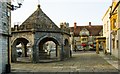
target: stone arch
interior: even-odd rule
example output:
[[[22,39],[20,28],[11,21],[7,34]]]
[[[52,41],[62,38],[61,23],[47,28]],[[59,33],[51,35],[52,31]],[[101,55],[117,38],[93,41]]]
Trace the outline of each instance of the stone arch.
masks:
[[[43,36],[45,37],[41,37],[36,43],[36,45],[40,45],[39,44],[42,40],[46,38],[50,38],[54,40],[57,44],[61,45],[61,43],[57,38],[49,36]]]
[[[19,36],[15,36],[17,37],[12,37],[11,41],[11,45],[13,45],[13,44],[17,39],[21,38],[25,39],[29,42],[31,42],[29,38],[28,40],[28,37],[23,36],[25,37],[21,36],[23,37]]]
[[[54,37],[46,36],[41,38],[37,41],[36,46],[36,48],[38,51],[39,52],[37,56],[39,56],[39,60],[46,59],[51,59],[50,56],[51,58],[51,49],[50,52],[48,50],[49,54],[47,54],[44,50],[44,46],[43,46],[47,41],[51,41],[55,43],[55,56],[56,57],[52,58],[52,60],[55,59],[60,59],[60,53],[61,49],[60,45],[61,45],[60,41],[57,41],[59,40]]]
[[[11,47],[12,50],[11,50],[11,60],[12,62],[17,62],[17,59],[18,57],[22,56],[22,57],[27,57],[28,56],[27,51],[28,51],[27,44],[29,43],[29,40],[25,38],[23,38],[21,37],[21,38],[15,38],[14,41],[12,42],[12,46]],[[21,44],[21,47],[19,47],[19,49],[18,49],[18,47],[16,47],[17,45]],[[19,52],[22,54],[20,55]],[[18,51],[19,50],[19,51]]]

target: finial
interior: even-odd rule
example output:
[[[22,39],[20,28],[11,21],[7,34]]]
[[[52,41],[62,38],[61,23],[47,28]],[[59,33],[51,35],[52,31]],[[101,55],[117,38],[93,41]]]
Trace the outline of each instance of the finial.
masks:
[[[38,8],[40,8],[40,0],[38,0]]]
[[[38,4],[38,8],[40,8],[40,4]]]

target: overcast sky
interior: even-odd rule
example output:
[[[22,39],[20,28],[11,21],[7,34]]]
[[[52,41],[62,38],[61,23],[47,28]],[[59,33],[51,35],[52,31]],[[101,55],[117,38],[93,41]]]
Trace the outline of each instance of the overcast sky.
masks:
[[[107,10],[110,5],[112,4],[112,0],[24,0],[23,5],[22,7],[16,10],[12,11],[12,26],[18,22],[22,23],[23,22],[37,9],[37,5],[40,4],[41,6],[41,8],[45,14],[47,14],[55,24],[59,26],[60,23],[63,22],[67,22],[71,25],[69,26],[73,26],[73,23],[76,22],[77,22],[77,25],[88,25],[88,22],[92,22],[93,25],[102,25],[102,20],[101,20],[103,16]],[[16,5],[16,4],[15,0],[12,1],[14,1],[13,4]]]

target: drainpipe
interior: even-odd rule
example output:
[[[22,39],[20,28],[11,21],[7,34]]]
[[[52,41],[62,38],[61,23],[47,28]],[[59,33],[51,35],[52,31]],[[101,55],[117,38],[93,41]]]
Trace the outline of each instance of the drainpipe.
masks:
[[[109,35],[110,33],[109,39],[109,44],[110,42],[109,46],[110,50],[110,56],[112,53],[112,42],[111,44],[112,40],[111,42],[112,38],[111,31],[110,31]]]
[[[112,6],[110,6],[110,15],[109,20],[110,18],[110,22],[109,35],[109,43],[110,55],[112,54],[112,42],[111,44],[112,40],[111,42],[112,38],[111,31],[111,22],[112,10]]]
[[[10,38],[9,40],[10,36],[8,36],[8,64],[6,64],[6,73],[10,73],[11,72],[11,68],[10,61],[11,63],[10,59],[11,55],[10,57]]]
[[[12,10],[8,9],[7,9],[8,15],[7,14],[8,20],[7,18],[8,22],[7,20],[8,24],[8,33],[7,38],[8,36],[7,43],[8,43],[7,47],[8,51],[7,49],[8,55],[7,53],[8,56],[8,60],[7,58],[8,62],[6,65],[6,73],[10,73],[11,71],[11,44],[10,40],[11,34],[11,24],[10,26],[11,22],[11,17],[10,19],[11,15],[10,11]]]

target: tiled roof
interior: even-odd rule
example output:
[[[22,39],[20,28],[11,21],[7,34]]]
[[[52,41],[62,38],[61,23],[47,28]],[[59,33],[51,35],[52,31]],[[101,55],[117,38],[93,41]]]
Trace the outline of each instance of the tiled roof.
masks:
[[[34,29],[43,31],[47,29],[48,31],[51,30],[49,31],[54,31],[58,30],[59,31],[60,30],[58,26],[44,13],[40,7],[40,5],[38,5],[38,7],[36,11],[25,20],[22,24],[23,25],[20,25],[21,30],[24,29],[28,29],[26,30],[30,29]]]
[[[79,34],[82,29],[85,28],[89,31],[90,35],[95,36],[99,36],[101,34],[98,34],[102,31],[103,27],[102,25],[93,25],[95,26],[92,25],[90,26],[76,26],[76,29],[73,28],[75,27],[70,27],[70,32],[73,32],[74,34],[74,36],[81,36]]]

